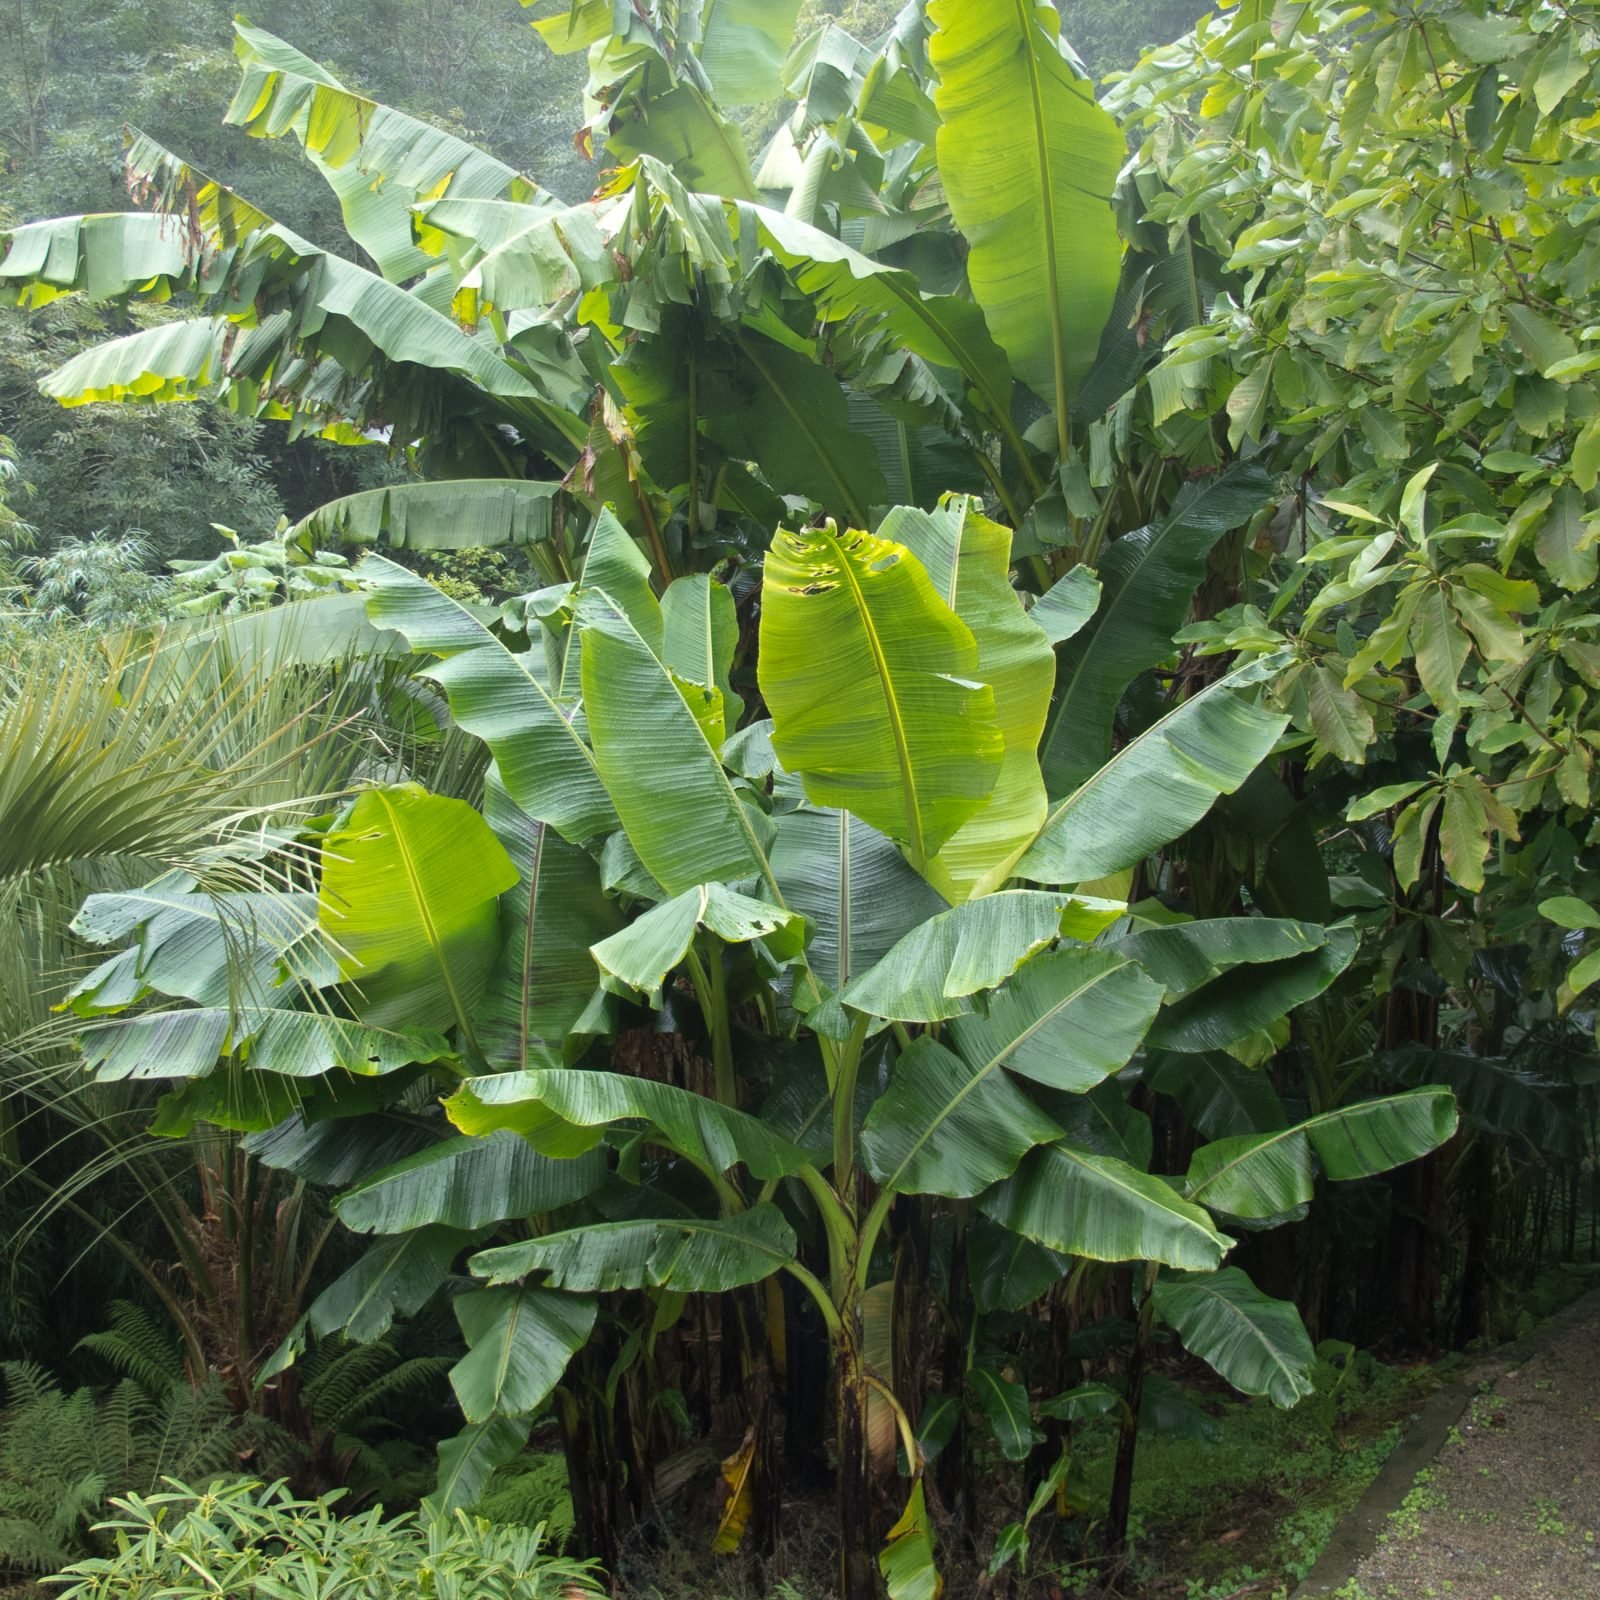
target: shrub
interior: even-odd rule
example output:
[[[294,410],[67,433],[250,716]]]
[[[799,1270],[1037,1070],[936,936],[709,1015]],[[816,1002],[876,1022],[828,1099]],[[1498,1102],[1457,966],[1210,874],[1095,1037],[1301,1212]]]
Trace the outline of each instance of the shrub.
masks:
[[[313,1500],[297,1500],[283,1483],[217,1482],[202,1491],[170,1478],[168,1492],[112,1500],[121,1515],[98,1526],[115,1542],[112,1556],[78,1562],[52,1581],[66,1584],[62,1600],[266,1600],[270,1596],[338,1597],[342,1600],[390,1600],[401,1594],[421,1600],[579,1600],[603,1594],[591,1565],[543,1555],[543,1529],[497,1527],[459,1511],[451,1518],[408,1513],[386,1521],[381,1507],[344,1519],[334,1512],[341,1490]]]

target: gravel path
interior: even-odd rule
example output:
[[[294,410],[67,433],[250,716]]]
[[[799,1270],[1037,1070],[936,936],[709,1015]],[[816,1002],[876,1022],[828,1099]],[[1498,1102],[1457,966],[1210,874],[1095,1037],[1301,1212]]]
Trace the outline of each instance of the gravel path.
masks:
[[[1377,1546],[1357,1567],[1355,1586],[1337,1590],[1343,1600],[1600,1600],[1600,1320],[1589,1316],[1526,1361],[1484,1382],[1432,1465],[1419,1476]]]

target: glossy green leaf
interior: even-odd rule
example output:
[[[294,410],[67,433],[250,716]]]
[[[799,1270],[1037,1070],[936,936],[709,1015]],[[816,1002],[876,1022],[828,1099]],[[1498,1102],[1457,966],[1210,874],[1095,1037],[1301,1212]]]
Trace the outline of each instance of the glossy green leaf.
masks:
[[[1326,943],[1305,953],[1282,960],[1236,966],[1165,1007],[1149,1031],[1149,1043],[1158,1048],[1175,1051],[1220,1050],[1273,1023],[1304,1002],[1324,992],[1352,962],[1359,939],[1352,928],[1331,929]]]
[[[1176,1053],[1153,1052],[1147,1060],[1144,1080],[1153,1091],[1173,1097],[1192,1126],[1207,1140],[1274,1131],[1285,1126],[1288,1117],[1266,1071],[1249,1068],[1222,1052]]]
[[[1034,956],[988,998],[986,1011],[957,1016],[946,1031],[954,1050],[974,1068],[996,1063],[1047,1086],[1075,1093],[1085,1092],[1125,1065],[1138,1048],[1161,1003],[1162,989],[1140,966],[1106,949],[1072,945]]]
[[[445,1104],[453,1123],[475,1137],[497,1129],[510,1129],[546,1144],[566,1138],[564,1130],[586,1130],[592,1145],[600,1131],[616,1123],[643,1123],[659,1132],[660,1138],[706,1169],[721,1173],[742,1162],[760,1179],[786,1177],[808,1162],[806,1153],[750,1115],[728,1108],[690,1091],[651,1080],[636,1079],[610,1072],[555,1069],[525,1073],[508,1073],[468,1080]]]
[[[1133,676],[1174,654],[1172,638],[1188,616],[1193,593],[1203,575],[1208,554],[1224,534],[1243,525],[1268,502],[1272,481],[1260,466],[1241,463],[1205,480],[1185,485],[1163,522],[1128,533],[1111,543],[1098,568],[1104,594],[1092,620],[1061,647],[1054,710],[1039,756],[1050,795],[1064,798],[1088,782],[1110,754],[1115,711]],[[1203,782],[1227,763],[1203,759],[1197,777]],[[1228,743],[1237,743],[1243,728],[1234,731]]]
[[[809,919],[815,929],[805,955],[812,974],[832,992],[843,988],[853,977],[872,968],[905,934],[948,907],[934,889],[910,867],[889,839],[848,812],[801,806],[776,818],[776,836],[771,855],[772,869],[789,906]]]
[[[1024,1385],[1007,1379],[991,1368],[979,1366],[967,1372],[967,1385],[977,1407],[989,1423],[1002,1455],[1008,1461],[1023,1461],[1042,1437],[1033,1424],[1028,1392]]]
[[[760,876],[777,897],[754,820],[739,797],[678,684],[623,613],[605,594],[590,592],[579,603],[583,696],[596,763],[632,845],[643,863],[670,896],[706,883]]]
[[[704,929],[726,944],[742,944],[761,939],[776,959],[786,960],[801,954],[807,932],[803,916],[712,883],[699,886],[651,909],[591,949],[591,953],[604,985],[618,993],[642,995],[659,1009],[663,984],[670,973],[683,962],[699,929]]]
[[[444,1139],[378,1172],[340,1195],[333,1204],[342,1222],[354,1231],[396,1234],[432,1223],[467,1231],[505,1220],[540,1214],[584,1197],[603,1181],[607,1166],[601,1151],[563,1161],[540,1155],[524,1140],[509,1133]]]
[[[468,610],[419,577],[385,559],[369,555],[358,570],[372,591],[367,610],[375,623],[399,631],[415,652],[440,659],[423,670],[446,691],[456,723],[489,746],[510,800],[535,820],[549,823],[568,840],[578,844],[617,827],[616,814],[597,770],[595,759],[576,724],[577,706],[559,702],[544,679],[542,657],[535,653],[519,656],[508,650]]]
[[[602,892],[598,870],[589,855],[563,840],[549,824],[536,822],[511,801],[494,765],[485,779],[483,814],[520,874],[521,881],[501,898],[502,945],[477,1014],[477,1039],[488,1062],[499,1070],[561,1065],[574,1045],[576,1026],[595,997],[598,981],[589,947],[616,933],[623,921],[617,902]]]
[[[940,125],[937,140],[939,171],[953,216],[969,245],[967,271],[974,297],[1023,381],[1064,416],[1074,388],[1091,366],[1116,292],[1123,251],[1109,200],[1126,151],[1120,129],[1095,100],[1092,85],[1074,72],[1053,34],[1055,14],[1008,0],[933,0],[928,13],[935,30],[929,46]]]
[[[977,677],[993,689],[995,716],[1003,739],[1001,769],[986,803],[943,844],[927,868],[930,879],[952,903],[1000,888],[1046,818],[1047,801],[1036,752],[1049,708],[1055,665],[1048,639],[1022,604],[1010,581],[1011,531],[983,516],[967,496],[946,496],[934,513],[898,506],[881,523],[878,537],[903,544],[919,559],[940,597],[970,629],[978,647]]]
[[[1161,1277],[1153,1290],[1157,1314],[1176,1330],[1185,1347],[1213,1367],[1230,1385],[1246,1394],[1267,1396],[1276,1405],[1289,1408],[1315,1391],[1310,1373],[1316,1357],[1296,1306],[1266,1297],[1238,1267],[1227,1267],[1214,1272],[1184,1277]]]
[[[1016,866],[1017,875],[1040,883],[1090,882],[1137,864],[1155,850],[1181,836],[1205,816],[1220,795],[1234,793],[1269,754],[1289,721],[1287,715],[1269,711],[1243,690],[1255,680],[1256,669],[1246,667],[1217,681],[1173,710],[1125,747],[1052,807],[1038,835]]]
[[[87,1026],[78,1041],[85,1064],[102,1082],[127,1078],[204,1078],[225,1055],[235,1055],[252,1070],[294,1078],[315,1078],[338,1069],[362,1075],[392,1073],[414,1063],[446,1061],[453,1053],[448,1042],[437,1032],[375,1028],[324,1013],[243,1005],[147,1012]]]
[[[975,682],[979,650],[970,630],[937,594],[920,562],[901,545],[860,532],[840,533],[831,525],[795,533],[780,530],[767,556],[761,621],[760,684],[773,719],[773,747],[785,767],[800,777],[813,804],[845,808],[906,847],[914,865],[925,863],[988,798],[999,775],[1005,742],[995,717],[994,690]]]
[[[1013,1174],[980,1200],[982,1210],[1002,1225],[1061,1253],[1108,1261],[1143,1260],[1206,1272],[1218,1265],[1233,1242],[1219,1233],[1203,1209],[1181,1197],[1167,1181],[1142,1173],[1120,1161],[1057,1144],[1034,1150]]]
[[[733,690],[728,674],[739,642],[739,620],[730,588],[705,574],[690,574],[673,580],[660,600],[665,626],[663,658],[672,671],[687,681],[716,689],[721,692],[726,732],[732,732],[743,718],[744,702]]]
[[[588,1340],[594,1325],[598,1303],[592,1298],[536,1288],[485,1288],[455,1296],[452,1306],[470,1349],[450,1370],[450,1381],[468,1422],[484,1422],[496,1415],[521,1415],[535,1411],[559,1381],[573,1353]]]
[[[291,539],[303,534],[330,545],[384,543],[393,549],[444,550],[516,547],[549,541],[553,526],[553,507],[560,484],[500,479],[457,480],[438,482],[412,482],[382,487],[329,500],[295,524],[288,535]]]
[[[460,1434],[441,1440],[438,1446],[439,1468],[436,1488],[423,1505],[436,1514],[445,1516],[478,1503],[496,1469],[517,1457],[526,1446],[532,1427],[532,1416],[508,1417],[496,1413],[483,1421],[469,1424]]]
[[[1101,599],[1102,584],[1091,568],[1080,565],[1073,568],[1054,583],[1050,589],[1036,600],[1028,614],[1053,645],[1060,644],[1076,635],[1094,615]]]
[[[1061,1129],[1007,1078],[997,1061],[973,1064],[924,1035],[900,1055],[887,1088],[874,1102],[861,1131],[862,1154],[868,1170],[884,1191],[939,1194],[957,1198],[970,1198],[1011,1173],[1029,1149],[1060,1136]]]
[[[470,1040],[473,1017],[501,945],[497,897],[517,883],[517,870],[481,816],[463,801],[429,794],[417,784],[365,791],[355,802],[346,825],[324,838],[319,923],[341,952],[340,970],[361,1020],[372,1026],[456,1027]]]
[[[1057,893],[1011,890],[973,900],[919,924],[895,944],[875,965],[852,980],[841,993],[845,1003],[868,1014],[900,1021],[935,1021],[972,1011],[970,996],[1000,984],[1031,956],[1068,931],[1073,937],[1090,938],[1122,912],[1121,903],[1084,900]]]
[[[1225,1214],[1254,1220],[1279,1217],[1311,1199],[1317,1162],[1330,1180],[1345,1181],[1372,1176],[1423,1156],[1450,1138],[1458,1126],[1455,1100],[1447,1088],[1430,1086],[1337,1109],[1280,1131],[1221,1139],[1201,1147],[1192,1159],[1185,1183],[1189,1197]]]
[[[436,1225],[426,1225],[407,1232],[375,1239],[364,1254],[315,1298],[308,1310],[308,1323],[319,1339],[339,1330],[356,1342],[372,1342],[388,1332],[397,1316],[411,1316],[420,1310],[445,1281],[456,1255],[472,1242],[472,1234]]]
[[[796,1258],[797,1244],[792,1230],[777,1207],[763,1202],[746,1211],[719,1218],[674,1217],[594,1224],[480,1252],[468,1263],[473,1274],[493,1284],[511,1283],[537,1272],[547,1273],[550,1286],[571,1291],[601,1292],[627,1288],[663,1287],[684,1293],[722,1292],[760,1281]]]

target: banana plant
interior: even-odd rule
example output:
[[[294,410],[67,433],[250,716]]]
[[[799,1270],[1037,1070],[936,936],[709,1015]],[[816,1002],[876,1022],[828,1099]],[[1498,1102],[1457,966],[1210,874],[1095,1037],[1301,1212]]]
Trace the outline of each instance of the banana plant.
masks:
[[[556,604],[515,608],[499,630],[383,556],[361,563],[372,624],[402,637],[493,762],[483,812],[412,787],[369,790],[316,834],[317,887],[270,910],[243,894],[210,899],[230,937],[195,940],[191,891],[86,914],[84,932],[132,942],[81,986],[85,1052],[101,1072],[181,1073],[200,1096],[240,1075],[282,1095],[254,1121],[253,1148],[270,1164],[343,1186],[334,1210],[374,1247],[308,1309],[309,1328],[379,1330],[437,1288],[463,1250],[476,1285],[454,1299],[468,1352],[451,1373],[468,1431],[442,1448],[440,1502],[469,1503],[593,1335],[606,1295],[644,1293],[658,1308],[789,1278],[826,1328],[835,1380],[842,1597],[876,1592],[870,1487],[885,1422],[909,1466],[904,1512],[876,1563],[893,1596],[938,1589],[913,1408],[870,1345],[868,1309],[892,1272],[899,1199],[965,1204],[1004,1233],[1065,1258],[1149,1264],[1148,1306],[1245,1389],[1286,1399],[1304,1387],[1306,1344],[1222,1267],[1233,1222],[1291,1215],[1321,1165],[1334,1180],[1362,1175],[1431,1149],[1454,1123],[1449,1094],[1428,1088],[1256,1139],[1207,1144],[1183,1181],[1096,1146],[1084,1109],[1149,1043],[1189,1060],[1242,1042],[1333,981],[1354,945],[1342,930],[1257,916],[1159,926],[1107,885],[1187,829],[1270,754],[1287,720],[1260,701],[1270,664],[1219,678],[1052,801],[1039,764],[1056,664],[1049,635],[1008,580],[1010,532],[955,495],[931,511],[898,507],[875,534],[826,522],[778,532],[763,573],[757,686],[769,717],[739,720],[728,592],[696,575],[654,592],[650,560],[613,515],[595,521],[581,573]],[[615,1008],[678,1013],[699,1011],[711,1070],[693,1079],[629,1071]],[[752,1336],[741,1353],[755,1380],[768,1345]],[[1063,596],[1050,627],[1071,629]]]

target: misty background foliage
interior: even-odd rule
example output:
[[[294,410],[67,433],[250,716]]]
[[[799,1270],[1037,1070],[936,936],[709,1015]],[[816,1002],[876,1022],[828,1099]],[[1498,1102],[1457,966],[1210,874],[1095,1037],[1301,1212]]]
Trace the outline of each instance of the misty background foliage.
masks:
[[[56,589],[81,613],[137,613],[152,597],[143,574],[162,574],[171,559],[208,559],[220,549],[214,523],[253,539],[337,496],[387,480],[403,470],[383,452],[287,438],[285,425],[240,417],[209,401],[149,408],[90,404],[67,412],[37,392],[38,380],[95,340],[158,314],[144,308],[113,312],[66,297],[40,310],[0,320],[0,434],[14,445],[9,499],[26,526],[0,531],[0,542],[56,569]],[[0,225],[127,207],[122,165],[126,126],[146,132],[321,246],[349,249],[334,196],[325,186],[307,183],[297,149],[219,124],[237,81],[227,0],[119,0],[87,9],[57,0],[6,0],[0,56]],[[346,85],[460,134],[571,202],[588,196],[598,171],[574,144],[586,71],[582,54],[554,57],[529,26],[529,17],[558,9],[545,0],[525,9],[514,0],[362,0],[336,9],[320,0],[265,0],[248,8],[251,22],[322,56]],[[1172,40],[1208,8],[1198,0],[1063,0],[1066,35],[1100,77],[1132,65],[1143,46]],[[859,38],[870,39],[891,24],[900,0],[808,0],[800,29],[830,15]]]

